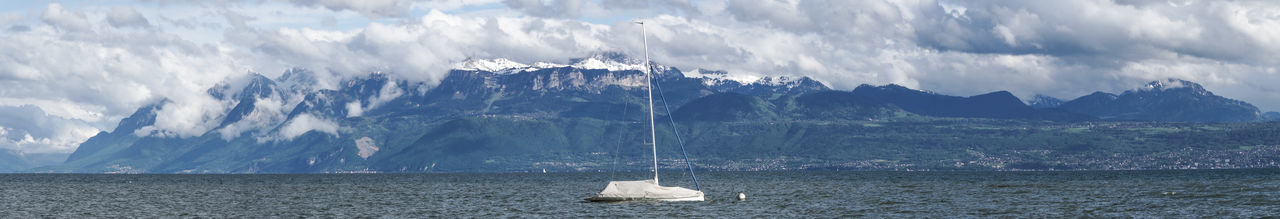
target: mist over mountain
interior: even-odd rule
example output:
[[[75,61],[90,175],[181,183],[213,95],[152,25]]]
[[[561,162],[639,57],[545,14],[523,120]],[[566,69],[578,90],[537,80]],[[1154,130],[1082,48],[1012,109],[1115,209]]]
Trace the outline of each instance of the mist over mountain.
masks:
[[[336,89],[317,89],[315,77],[306,69],[290,69],[274,80],[256,73],[227,81],[208,89],[207,96],[221,104],[224,113],[206,115],[210,128],[192,136],[181,135],[192,130],[172,130],[160,125],[167,111],[165,100],[140,108],[110,132],[102,132],[82,144],[62,165],[40,168],[36,171],[83,172],[227,173],[232,172],[319,172],[518,171],[533,165],[550,165],[563,171],[593,171],[615,153],[635,160],[644,141],[647,105],[643,62],[615,53],[602,53],[561,64],[545,62],[525,64],[503,59],[469,59],[456,65],[438,85],[410,82],[377,72],[343,81]],[[760,157],[807,157],[831,161],[895,156],[905,162],[921,159],[900,153],[947,154],[958,148],[885,150],[866,148],[865,144],[916,145],[932,143],[910,142],[914,138],[944,138],[933,133],[899,140],[893,137],[856,137],[858,132],[878,133],[894,129],[873,129],[890,123],[897,129],[920,129],[918,121],[967,121],[971,118],[1034,124],[1112,119],[1170,121],[1252,121],[1262,117],[1214,114],[1215,110],[1257,111],[1246,103],[1218,97],[1190,82],[1172,80],[1118,95],[1098,93],[1064,103],[1060,108],[1035,108],[1005,90],[969,97],[950,96],[891,84],[881,86],[863,85],[851,91],[832,90],[808,77],[766,77],[747,80],[727,72],[698,69],[687,73],[673,67],[653,65],[655,88],[655,115],[682,123],[681,131],[711,162]],[[659,135],[673,136],[671,127],[659,126]],[[968,140],[945,144],[981,145]],[[659,144],[674,145],[674,140],[664,137]],[[998,136],[983,142],[1001,142]],[[1052,147],[1066,142],[1044,143]]]
[[[21,152],[14,150],[0,148],[0,172],[9,172],[24,171],[32,168],[48,166],[61,164],[67,157],[67,154],[49,153],[30,154]]]
[[[1280,121],[1280,112],[1268,112],[1263,114],[1263,118],[1270,121]]]

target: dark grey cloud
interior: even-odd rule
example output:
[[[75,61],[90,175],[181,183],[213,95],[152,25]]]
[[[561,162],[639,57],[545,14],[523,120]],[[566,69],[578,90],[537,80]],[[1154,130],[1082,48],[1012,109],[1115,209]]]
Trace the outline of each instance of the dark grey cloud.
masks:
[[[1122,2],[1100,1],[958,1],[949,4],[967,9],[964,17],[940,16],[915,22],[918,45],[936,49],[972,53],[1015,54],[1043,54],[1102,67],[1119,68],[1130,62],[1161,58],[1170,54],[1237,63],[1268,65],[1280,64],[1269,57],[1277,55],[1276,37],[1269,34],[1265,27],[1275,27],[1274,19],[1268,19],[1266,14],[1276,9],[1276,5],[1257,2],[1186,1],[1134,1]]]
[[[30,31],[31,29],[29,26],[25,25],[14,25],[5,30],[12,33],[18,33]]]
[[[410,7],[416,2],[426,2],[423,0],[286,0],[289,2],[300,6],[311,7],[323,7],[335,11],[353,11],[369,17],[403,17],[408,15]]]
[[[609,0],[607,1],[601,1],[600,5],[603,9],[610,10],[645,10],[670,11],[678,16],[697,17],[701,15],[701,11],[693,5],[694,0]]]
[[[114,27],[119,28],[129,27],[144,28],[149,28],[151,25],[147,18],[142,15],[133,8],[124,6],[116,6],[111,9],[106,18],[107,22]]]
[[[548,18],[571,18],[624,16],[631,14],[645,15],[657,12],[679,16],[701,16],[701,11],[693,5],[694,1],[686,0],[614,0],[602,1],[580,0],[505,0],[501,1],[509,8],[519,11],[529,16]]]
[[[540,17],[555,18],[579,18],[582,14],[582,9],[586,1],[584,0],[552,0],[548,1],[540,0],[505,0],[502,2],[509,7],[520,11],[528,15]]]
[[[90,24],[84,13],[77,11],[70,11],[60,4],[52,3],[46,7],[41,16],[40,19],[46,23],[53,26],[66,31],[78,32],[81,31],[91,31]]]
[[[808,72],[840,89],[862,83],[898,83],[917,88],[964,95],[1008,89],[1025,98],[1039,92],[1070,99],[1097,90],[1115,92],[1141,85],[1144,81],[1173,77],[1205,83],[1207,88],[1222,90],[1221,94],[1250,101],[1265,109],[1280,109],[1273,92],[1253,81],[1275,78],[1275,68],[1280,62],[1273,58],[1280,53],[1280,22],[1275,15],[1280,6],[1272,2],[1188,1],[894,1],[761,1],[728,1],[719,13],[692,19],[711,22],[718,26],[757,25],[781,33],[816,38],[821,45],[802,50],[830,69],[826,72]],[[719,14],[734,19],[728,22],[716,19]]]

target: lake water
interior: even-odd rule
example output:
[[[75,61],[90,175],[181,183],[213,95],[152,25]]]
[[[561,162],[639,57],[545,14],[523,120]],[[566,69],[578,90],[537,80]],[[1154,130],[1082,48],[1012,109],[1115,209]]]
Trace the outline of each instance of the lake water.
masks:
[[[646,173],[547,173],[447,174],[148,175],[54,174],[0,174],[0,218],[56,217],[61,218],[100,217],[253,217],[273,216],[366,217],[505,217],[509,216],[550,217],[630,216],[653,217],[988,217],[1130,216],[1147,217],[1235,217],[1280,216],[1280,169],[1255,170],[1027,172],[702,172],[698,175],[710,201],[673,203],[647,202],[601,203],[582,202],[583,198],[601,190],[608,180],[634,180],[649,177]],[[675,172],[663,174],[664,185],[694,186],[685,174]],[[739,191],[748,194],[744,202],[733,199]]]

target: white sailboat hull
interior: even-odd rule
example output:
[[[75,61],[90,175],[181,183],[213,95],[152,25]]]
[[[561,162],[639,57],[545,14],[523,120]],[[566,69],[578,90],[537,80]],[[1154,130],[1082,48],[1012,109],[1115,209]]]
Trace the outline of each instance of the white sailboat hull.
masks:
[[[591,197],[586,199],[587,201],[598,202],[613,202],[636,201],[658,201],[671,202],[694,201],[705,201],[705,197],[700,195],[695,197],[677,198],[655,198],[633,197],[628,198],[626,197]]]
[[[700,191],[679,187],[665,187],[654,184],[652,180],[645,180],[641,181],[611,181],[607,187],[602,191],[594,196],[587,198],[588,201],[603,202],[632,201],[705,201],[705,195]]]
[[[705,197],[701,194],[695,197],[682,198],[668,199],[658,199],[658,201],[670,201],[674,202],[679,201],[705,201]]]

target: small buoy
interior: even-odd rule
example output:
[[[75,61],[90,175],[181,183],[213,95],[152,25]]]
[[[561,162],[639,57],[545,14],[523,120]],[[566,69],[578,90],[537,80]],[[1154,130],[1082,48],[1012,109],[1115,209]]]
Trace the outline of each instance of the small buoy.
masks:
[[[746,199],[746,195],[744,193],[740,193],[737,195],[737,199],[740,200],[744,200]]]

